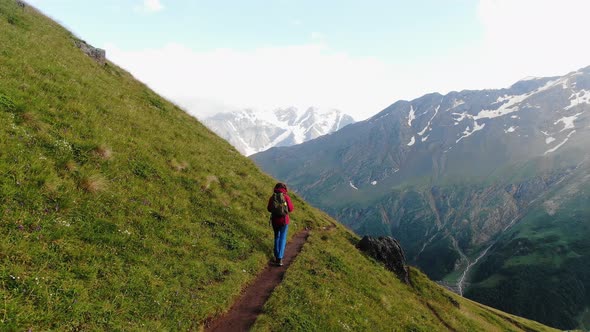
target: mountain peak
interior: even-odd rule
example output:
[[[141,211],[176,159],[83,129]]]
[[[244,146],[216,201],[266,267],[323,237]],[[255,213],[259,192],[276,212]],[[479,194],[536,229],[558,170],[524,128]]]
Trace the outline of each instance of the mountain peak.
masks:
[[[289,146],[302,143],[336,131],[349,124],[354,123],[354,118],[336,109],[321,109],[316,107],[300,108],[292,107],[276,108],[271,111],[262,111],[249,109],[215,115],[204,120],[205,125],[227,140],[243,154],[250,155],[277,146]]]

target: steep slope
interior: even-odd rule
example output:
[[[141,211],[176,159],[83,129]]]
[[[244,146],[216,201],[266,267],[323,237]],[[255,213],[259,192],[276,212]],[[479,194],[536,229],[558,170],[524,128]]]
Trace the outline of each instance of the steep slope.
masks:
[[[200,330],[208,319],[226,311],[248,283],[266,266],[272,251],[265,203],[274,180],[260,172],[249,160],[180,109],[160,97],[112,63],[99,64],[77,49],[73,35],[30,7],[10,0],[0,0],[0,211],[2,218],[0,225],[0,330]],[[417,274],[415,287],[403,286],[377,263],[357,253],[352,244],[359,239],[340,226],[324,237],[321,229],[334,221],[293,195],[296,208],[291,234],[304,227],[312,228],[309,245],[285,276],[286,286],[274,292],[273,301],[289,301],[294,305],[280,308],[282,314],[257,322],[257,329],[268,330],[279,324],[287,325],[301,310],[326,312],[312,324],[325,331],[341,318],[341,310],[325,310],[340,307],[340,303],[285,295],[290,283],[303,282],[297,289],[308,294],[328,294],[326,276],[335,279],[339,287],[364,297],[361,303],[375,307],[381,302],[377,294],[391,294],[390,286],[403,292],[404,296],[387,296],[387,302],[406,311],[402,323],[382,315],[374,316],[365,305],[354,310],[364,324],[388,324],[394,329],[421,328],[445,326],[429,306],[447,306],[453,295]],[[450,311],[445,319],[464,331],[468,326],[481,330],[514,326],[514,330],[552,330],[536,323],[486,309]],[[308,262],[326,260],[331,264],[318,267],[318,274],[308,273]],[[458,298],[459,308],[477,308],[473,303]],[[269,303],[267,314],[276,307]]]
[[[305,198],[345,223],[359,234],[391,234],[400,240],[410,259],[432,278],[452,284],[461,292],[476,259],[503,233],[528,214],[536,200],[549,200],[552,191],[576,175],[588,163],[590,139],[590,67],[559,77],[533,79],[518,82],[508,89],[452,92],[446,95],[430,94],[412,101],[398,101],[372,118],[349,126],[333,134],[293,147],[272,149],[252,157],[262,168],[278,178],[289,182]],[[545,321],[565,327],[572,327],[570,319]],[[537,301],[544,310],[554,310],[549,301]],[[549,319],[539,311],[535,319]],[[572,308],[560,308],[565,314]]]
[[[208,118],[204,119],[204,124],[239,150],[242,154],[247,155],[266,150],[275,146],[289,146],[301,143],[338,130],[349,124],[354,123],[353,118],[337,110],[323,110],[311,107],[306,110],[300,110],[294,107],[284,108],[278,108],[271,112],[249,110],[251,109],[217,114]]]
[[[528,317],[537,317],[546,316],[545,321],[562,328],[577,326],[586,330],[590,327],[590,318],[587,313],[590,302],[590,262],[588,258],[590,254],[590,203],[590,170],[587,164],[561,185],[551,191],[546,197],[535,202],[521,221],[499,239],[480,263],[475,267],[471,285],[466,295],[476,300],[516,314]],[[547,303],[554,308],[566,308],[569,310],[546,310],[546,306],[539,305],[540,300]],[[514,297],[514,292],[520,296]]]

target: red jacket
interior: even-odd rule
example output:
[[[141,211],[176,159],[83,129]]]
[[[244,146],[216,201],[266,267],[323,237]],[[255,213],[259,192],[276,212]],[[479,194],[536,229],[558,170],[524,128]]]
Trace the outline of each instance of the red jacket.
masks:
[[[288,214],[284,216],[271,216],[273,226],[279,226],[288,225],[290,221],[289,216]],[[290,198],[287,193],[287,189],[280,188],[273,191],[276,193],[282,192],[284,195],[285,200],[287,203],[287,205],[289,213],[293,211],[294,207],[292,202]],[[267,209],[270,213],[272,210],[272,206],[273,196],[271,196],[267,205]]]

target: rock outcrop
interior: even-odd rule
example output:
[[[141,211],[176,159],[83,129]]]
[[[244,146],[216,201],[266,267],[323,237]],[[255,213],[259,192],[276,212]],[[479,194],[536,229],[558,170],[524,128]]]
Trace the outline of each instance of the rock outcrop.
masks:
[[[89,56],[101,65],[105,66],[106,62],[106,52],[104,49],[96,48],[90,45],[84,41],[79,39],[75,39],[75,45],[83,52]]]
[[[404,283],[409,284],[409,271],[406,262],[403,250],[399,242],[391,237],[379,237],[377,238],[368,236],[364,236],[357,245],[358,249],[366,253],[377,260],[383,262],[388,269],[396,274],[397,277]]]

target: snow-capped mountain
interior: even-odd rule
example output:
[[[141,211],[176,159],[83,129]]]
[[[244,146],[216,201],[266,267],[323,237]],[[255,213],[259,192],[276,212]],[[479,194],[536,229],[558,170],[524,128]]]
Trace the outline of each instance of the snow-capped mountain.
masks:
[[[250,155],[277,146],[289,146],[301,143],[336,131],[349,124],[354,123],[354,118],[335,109],[323,110],[312,107],[305,110],[300,110],[294,107],[288,108],[279,108],[272,111],[257,111],[248,109],[231,112],[220,113],[205,119],[203,122],[212,130],[225,139],[245,155]]]

